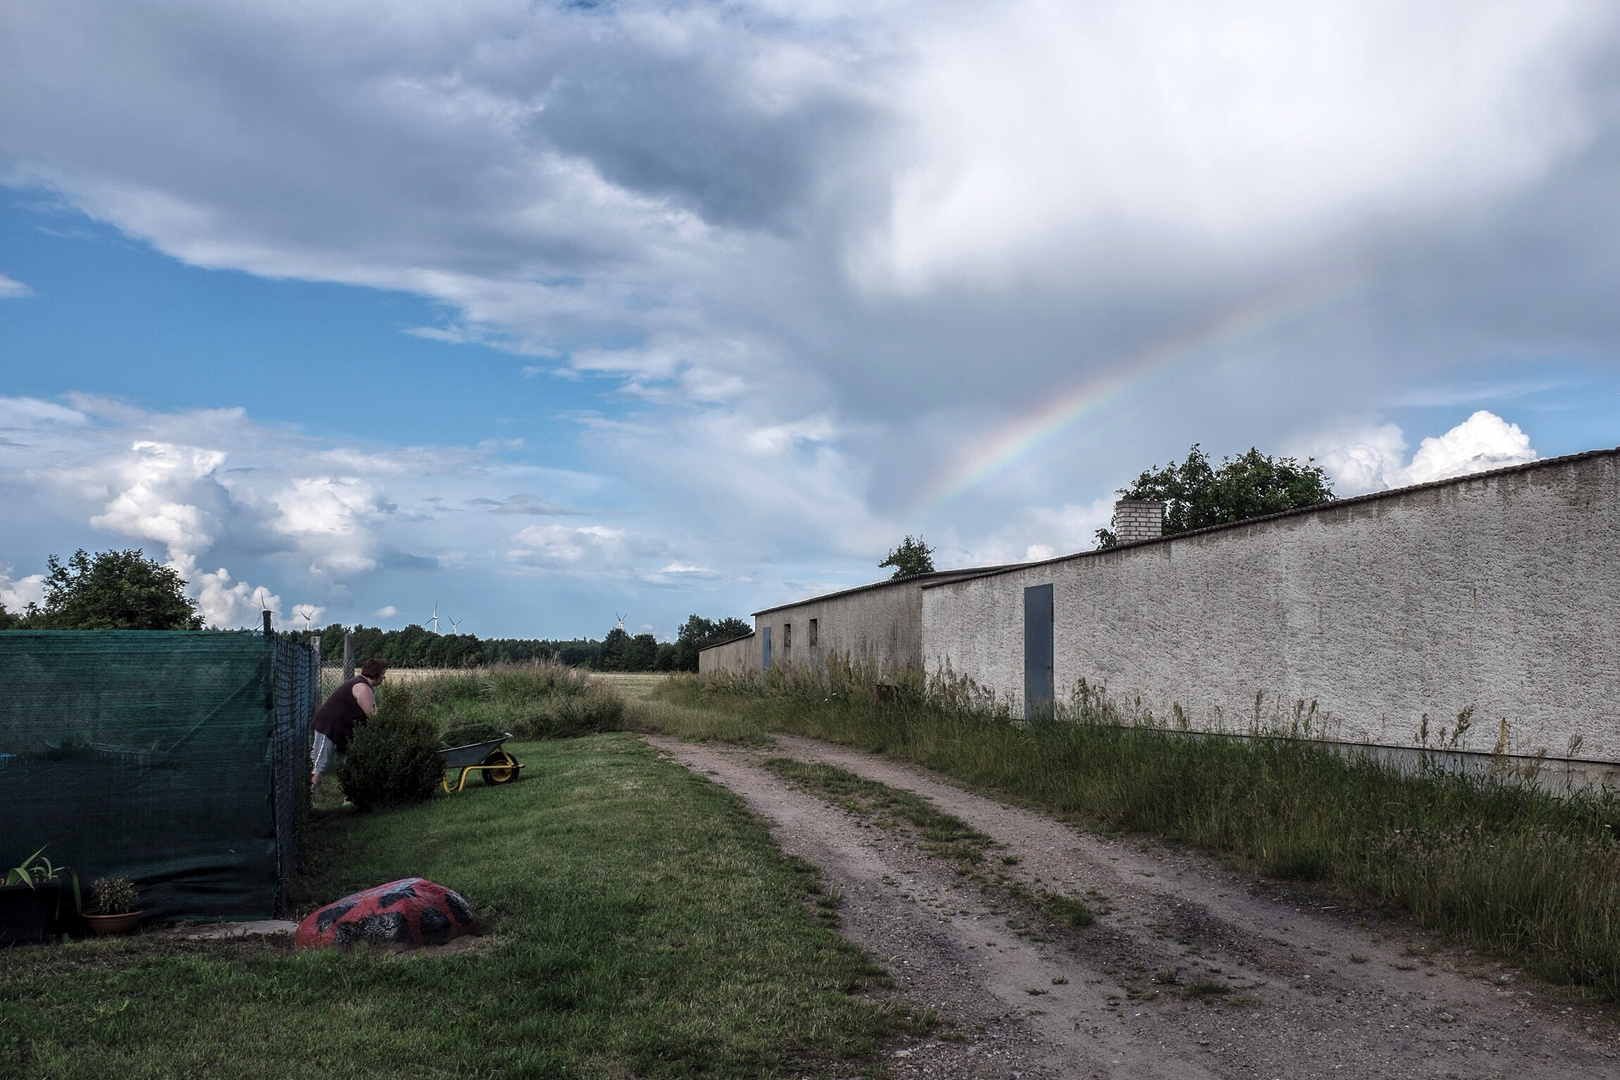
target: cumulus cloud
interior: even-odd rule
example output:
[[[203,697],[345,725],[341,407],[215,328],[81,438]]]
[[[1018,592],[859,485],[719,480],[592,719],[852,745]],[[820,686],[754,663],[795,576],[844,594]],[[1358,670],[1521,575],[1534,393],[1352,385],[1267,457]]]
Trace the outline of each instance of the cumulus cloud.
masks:
[[[1340,495],[1353,495],[1476,473],[1536,460],[1538,456],[1522,429],[1483,409],[1439,436],[1424,438],[1409,463],[1403,460],[1407,444],[1402,430],[1394,424],[1385,424],[1348,435],[1331,436],[1320,443],[1320,452],[1312,453],[1333,480],[1335,489]]]
[[[281,511],[272,528],[298,542],[300,548],[312,555],[312,571],[350,574],[372,570],[378,564],[371,551],[377,541],[370,526],[386,518],[390,511],[375,488],[357,476],[296,477],[288,486],[269,495],[269,501]]]
[[[280,596],[263,586],[254,586],[242,581],[233,582],[231,574],[222,566],[210,571],[201,570],[194,555],[183,552],[170,554],[168,562],[188,583],[188,592],[198,603],[198,612],[206,625],[223,629],[257,627],[265,610],[279,617],[282,611]]]
[[[30,603],[42,604],[44,599],[44,578],[42,574],[27,575],[19,579],[14,579],[12,575],[14,571],[10,565],[0,563],[0,603],[8,612],[17,613],[25,610]]]
[[[329,591],[330,597],[305,603],[328,612],[355,584],[388,565],[420,569],[471,538],[482,548],[486,566],[500,566],[501,517],[488,516],[489,527],[467,536],[466,523],[477,516],[443,509],[471,497],[477,506],[534,508],[509,492],[540,480],[575,495],[589,486],[588,478],[502,462],[497,448],[415,447],[365,451],[260,426],[239,409],[165,414],[81,397],[74,409],[27,398],[0,398],[0,492],[13,507],[30,507],[33,515],[49,514],[122,538],[161,545],[166,562],[180,573],[210,626],[257,625],[262,610],[284,614],[280,591],[243,579],[229,567],[249,563],[289,584]],[[37,592],[37,576],[4,585],[23,604]],[[600,544],[627,532],[600,529],[583,533]],[[568,546],[560,541],[536,551],[564,557]],[[619,564],[617,572],[633,578],[634,564]]]
[[[391,619],[396,617],[399,613],[397,608],[392,605],[387,605],[373,612],[373,616],[382,619]]]
[[[589,567],[599,571],[620,567],[630,555],[625,530],[596,525],[576,527],[557,525],[527,526],[512,536],[507,558],[514,565],[538,571]]]
[[[117,490],[101,514],[91,518],[91,524],[101,528],[166,544],[173,553],[199,554],[211,547],[222,524],[216,515],[199,503],[216,504],[224,493],[213,480],[215,472],[228,458],[220,451],[145,441],[134,442],[128,455],[109,463]]]

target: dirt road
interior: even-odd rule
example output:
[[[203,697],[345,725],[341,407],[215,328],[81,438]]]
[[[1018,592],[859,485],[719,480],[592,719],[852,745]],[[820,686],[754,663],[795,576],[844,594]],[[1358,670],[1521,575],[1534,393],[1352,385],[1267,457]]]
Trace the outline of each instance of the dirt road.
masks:
[[[941,1016],[937,1035],[897,1051],[890,1067],[896,1076],[981,1077],[1345,1078],[1620,1077],[1620,1028],[1601,1010],[1565,1004],[1562,995],[1458,950],[1440,948],[1416,930],[1230,872],[1208,858],[1090,836],[1046,817],[965,792],[915,768],[809,740],[781,737],[776,748],[761,752],[649,738],[678,762],[741,795],[788,851],[819,866],[830,885],[843,891],[843,932],[893,972],[907,1000]],[[957,873],[953,865],[786,782],[760,763],[772,755],[824,762],[925,798],[997,841],[995,868],[1024,889],[1090,897],[1105,913],[1084,930],[1060,930]]]

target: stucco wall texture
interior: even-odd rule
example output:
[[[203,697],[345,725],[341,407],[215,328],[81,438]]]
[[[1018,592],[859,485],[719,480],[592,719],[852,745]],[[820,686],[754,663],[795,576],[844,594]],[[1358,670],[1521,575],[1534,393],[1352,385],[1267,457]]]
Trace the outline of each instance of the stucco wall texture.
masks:
[[[1600,451],[1351,500],[1307,511],[1040,563],[924,588],[921,631],[929,670],[948,664],[1021,709],[1023,682],[1023,589],[1031,585],[1054,585],[1055,687],[1063,702],[1082,678],[1128,712],[1137,709],[1173,726],[1216,732],[1289,731],[1309,720],[1311,735],[1392,746],[1416,746],[1427,715],[1428,743],[1489,752],[1507,721],[1510,753],[1620,761],[1620,451]],[[1470,729],[1453,745],[1458,713],[1473,708]]]
[[[750,634],[699,651],[699,674],[734,673],[749,670],[757,670],[760,665],[758,634]]]
[[[764,628],[771,627],[773,666],[823,664],[828,656],[841,656],[857,662],[870,663],[887,672],[903,666],[922,667],[921,614],[921,586],[913,579],[838,593],[760,612],[755,615],[756,639]],[[810,621],[816,620],[816,636],[812,644]]]
[[[922,630],[922,586],[983,572],[983,567],[937,572],[904,579],[885,581],[755,612],[755,649],[750,663],[756,670],[760,664],[760,634],[768,626],[772,645],[772,665],[821,665],[832,655],[875,666],[880,672],[891,673],[907,667],[921,670],[923,663]],[[814,636],[811,631],[812,619],[816,624]]]

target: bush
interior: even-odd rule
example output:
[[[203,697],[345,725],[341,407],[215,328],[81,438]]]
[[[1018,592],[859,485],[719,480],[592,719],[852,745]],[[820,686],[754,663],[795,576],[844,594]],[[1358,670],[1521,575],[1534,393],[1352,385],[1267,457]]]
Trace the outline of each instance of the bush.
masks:
[[[465,744],[505,733],[519,739],[561,738],[621,729],[623,722],[625,703],[613,688],[565,664],[545,663],[503,666],[410,681],[382,687],[389,709],[398,701],[426,720],[435,731],[444,731],[445,745]]]
[[[443,763],[437,752],[439,744],[436,728],[413,709],[409,688],[402,686],[382,695],[377,714],[357,727],[348,744],[346,760],[337,766],[336,773],[344,795],[361,811],[412,804],[430,798],[443,777]]]

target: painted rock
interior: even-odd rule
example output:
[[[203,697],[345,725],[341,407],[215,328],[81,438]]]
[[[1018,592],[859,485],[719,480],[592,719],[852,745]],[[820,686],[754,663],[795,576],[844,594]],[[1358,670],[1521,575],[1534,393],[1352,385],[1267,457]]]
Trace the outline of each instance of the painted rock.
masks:
[[[363,942],[407,948],[438,945],[473,931],[473,915],[465,900],[455,892],[421,878],[408,878],[382,885],[346,897],[313,912],[299,924],[294,937],[296,946],[309,949],[336,946],[349,946]]]

